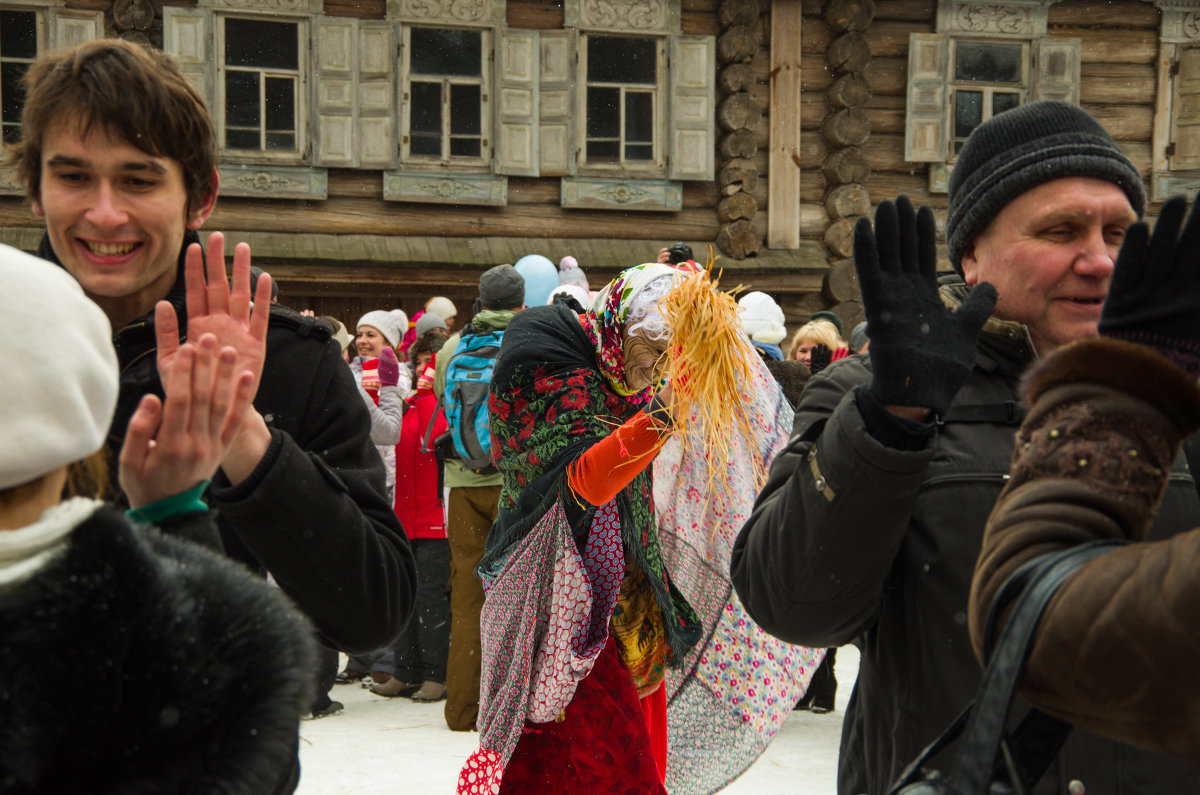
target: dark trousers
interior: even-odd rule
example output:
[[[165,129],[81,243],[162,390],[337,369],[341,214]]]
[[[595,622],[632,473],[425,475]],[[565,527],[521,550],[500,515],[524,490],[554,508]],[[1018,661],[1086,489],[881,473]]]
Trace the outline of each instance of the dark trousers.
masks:
[[[323,645],[318,645],[318,654],[317,663],[318,669],[316,677],[316,694],[311,712],[317,712],[325,709],[332,701],[329,694],[334,685],[334,681],[338,672],[339,654],[337,650],[329,648]]]
[[[448,727],[456,732],[474,729],[477,721],[481,670],[480,616],[484,600],[482,584],[475,572],[485,550],[488,533],[496,516],[501,486],[451,488],[449,493],[447,530],[450,555],[450,588],[451,622],[449,650],[446,673],[447,698],[444,713]]]
[[[402,681],[416,683],[426,681],[441,683],[446,681],[446,666],[450,633],[450,604],[448,592],[450,567],[449,560],[449,547],[447,539],[415,539],[410,542],[414,553],[418,578],[415,615],[408,627],[392,646],[393,676]]]

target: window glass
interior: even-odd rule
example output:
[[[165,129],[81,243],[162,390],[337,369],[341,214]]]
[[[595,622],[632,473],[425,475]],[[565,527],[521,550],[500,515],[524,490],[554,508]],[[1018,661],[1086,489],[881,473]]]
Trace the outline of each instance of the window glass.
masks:
[[[0,10],[0,123],[4,143],[16,143],[20,137],[20,121],[24,103],[24,92],[21,82],[30,62],[37,56],[37,21],[36,12]]]
[[[588,82],[601,82],[635,84],[654,84],[657,79],[657,44],[656,39],[613,36],[590,36],[588,40]]]
[[[655,139],[657,127],[660,41],[656,38],[603,35],[591,35],[586,40],[585,149],[585,160],[591,164],[615,165],[653,162],[655,158]]]
[[[1008,110],[1018,107],[1020,100],[1019,94],[1012,92],[997,92],[993,94],[992,103],[992,116]]]
[[[413,155],[434,156],[441,156],[441,83],[414,82],[411,87],[410,121],[411,151]]]
[[[410,64],[413,74],[457,76],[480,76],[482,68],[481,32],[471,30],[416,28],[412,31]]]
[[[3,10],[0,14],[0,53],[5,59],[14,58],[34,59],[37,54],[37,32],[35,12]]]
[[[467,158],[478,160],[485,156],[483,130],[487,125],[484,104],[487,92],[483,70],[485,33],[479,30],[448,29],[415,27],[410,30],[405,80],[409,97],[408,115],[409,119],[407,157],[446,159]]]
[[[252,19],[230,18],[225,20],[225,64],[232,66],[285,69],[294,70],[299,69],[299,49],[297,27],[294,23],[274,22]]]
[[[653,95],[648,92],[628,91],[625,98],[625,158],[633,160],[653,160]]]
[[[298,132],[300,77],[299,24],[232,17],[224,19],[224,102],[225,148],[238,150],[293,152],[299,149]]]
[[[1023,48],[1021,44],[984,43],[980,42],[957,42],[955,64],[955,80],[1018,84],[1022,82],[1022,54]]]
[[[478,85],[452,85],[451,90],[451,156],[479,157],[481,153],[480,89]]]
[[[226,73],[226,123],[228,127],[249,127],[257,129],[260,123],[260,109],[259,74],[255,72],[230,71]]]

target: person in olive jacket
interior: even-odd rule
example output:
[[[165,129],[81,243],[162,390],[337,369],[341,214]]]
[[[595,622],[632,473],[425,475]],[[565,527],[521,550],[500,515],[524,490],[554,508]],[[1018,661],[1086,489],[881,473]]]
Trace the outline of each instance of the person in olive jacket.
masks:
[[[969,588],[986,520],[1007,478],[1021,407],[1017,381],[1028,364],[1073,340],[1094,337],[1123,233],[1144,212],[1145,194],[1140,176],[1103,127],[1077,105],[1039,101],[998,115],[976,128],[960,152],[951,180],[945,240],[956,274],[937,286],[936,230],[932,211],[901,200],[879,205],[874,228],[863,218],[856,227],[855,256],[870,339],[869,354],[848,359],[812,378],[800,399],[792,441],[781,453],[732,554],[732,580],[748,611],[764,628],[788,642],[829,647],[854,642],[862,652],[858,680],[845,717],[839,763],[839,793],[884,793],[902,769],[973,699],[981,675],[966,626]],[[1200,772],[1133,748],[1076,731],[1038,791],[1061,792],[1077,777],[1106,792],[1200,792]],[[1171,467],[1170,484],[1151,536],[1159,538],[1200,522],[1200,497],[1181,459]]]
[[[987,525],[972,588],[969,623],[977,651],[981,649],[989,608],[999,587],[1021,564],[1043,554],[1101,538],[1134,541],[1082,566],[1061,588],[1042,615],[1018,690],[1036,706],[1086,729],[1200,765],[1200,684],[1192,673],[1200,645],[1200,577],[1196,576],[1200,528],[1152,541],[1146,535],[1164,492],[1171,463],[1185,439],[1200,429],[1200,319],[1200,215],[1196,209],[1176,242],[1187,204],[1179,197],[1164,204],[1150,244],[1144,223],[1130,230],[1118,260],[1112,289],[1100,323],[1101,337],[1062,347],[1030,370],[1024,387],[1031,409],[1019,432],[1011,477]]]
[[[325,328],[282,307],[272,307],[268,323],[250,323],[249,247],[241,243],[234,252],[232,292],[226,279],[223,236],[209,236],[207,256],[200,250],[197,231],[213,211],[218,189],[215,134],[206,106],[170,56],[116,39],[102,39],[39,58],[28,70],[20,140],[15,153],[19,176],[47,231],[37,254],[64,267],[109,317],[121,372],[120,395],[107,448],[116,455],[130,417],[144,394],[163,394],[158,372],[178,354],[181,341],[212,332],[220,345],[235,348],[240,361],[262,364],[255,396],[207,492],[206,501],[218,513],[219,536],[204,540],[254,569],[267,572],[316,627],[324,644],[351,652],[386,647],[403,629],[414,606],[415,575],[412,552],[385,493],[382,465],[368,438],[370,424],[350,374]],[[256,303],[269,302],[269,276],[258,281]]]

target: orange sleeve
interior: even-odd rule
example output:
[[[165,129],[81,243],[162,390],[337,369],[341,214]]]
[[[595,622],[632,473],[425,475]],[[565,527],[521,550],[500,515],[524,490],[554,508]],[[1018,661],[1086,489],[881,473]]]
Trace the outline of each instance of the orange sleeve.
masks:
[[[640,412],[609,435],[592,446],[567,467],[567,483],[577,495],[592,505],[600,506],[609,502],[640,472],[652,462],[658,450],[666,441],[668,428],[661,422],[645,412]]]

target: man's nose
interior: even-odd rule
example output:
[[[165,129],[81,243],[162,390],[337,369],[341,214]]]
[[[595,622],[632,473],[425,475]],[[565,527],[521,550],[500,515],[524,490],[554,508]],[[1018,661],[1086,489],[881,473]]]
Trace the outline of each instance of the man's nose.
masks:
[[[88,221],[97,227],[108,229],[121,226],[128,222],[128,213],[120,196],[108,180],[99,180],[95,191],[93,200],[87,214]]]
[[[1109,278],[1114,268],[1115,260],[1118,247],[1113,246],[1105,239],[1104,230],[1098,227],[1089,231],[1087,235],[1081,240],[1081,247],[1077,255],[1074,266],[1077,273],[1098,278]]]

